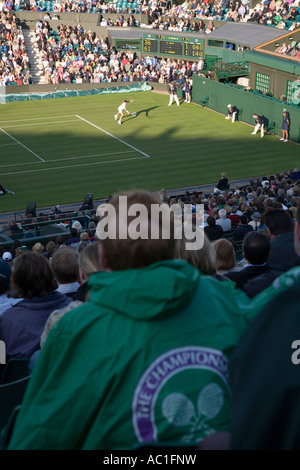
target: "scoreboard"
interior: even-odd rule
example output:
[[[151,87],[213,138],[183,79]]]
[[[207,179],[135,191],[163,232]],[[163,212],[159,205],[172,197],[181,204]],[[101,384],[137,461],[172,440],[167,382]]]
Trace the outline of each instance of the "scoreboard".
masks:
[[[155,39],[150,38],[144,39],[143,37],[143,52],[152,53],[157,53],[158,51],[158,41]]]
[[[175,56],[178,58],[185,58],[198,59],[204,57],[204,38],[194,37],[173,36],[156,34],[143,34],[142,45],[142,49],[143,53],[152,54],[158,54],[170,56]]]
[[[160,53],[170,55],[182,56],[182,43],[173,41],[169,41],[161,40],[159,44],[159,49]]]

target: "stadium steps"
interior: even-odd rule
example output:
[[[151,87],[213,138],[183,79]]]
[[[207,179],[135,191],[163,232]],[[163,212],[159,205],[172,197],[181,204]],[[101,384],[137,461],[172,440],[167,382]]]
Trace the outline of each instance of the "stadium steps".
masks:
[[[29,59],[30,65],[30,71],[34,84],[46,84],[45,77],[42,70],[42,62],[39,55],[39,51],[35,39],[35,32],[33,31],[24,29],[23,32],[25,44]]]

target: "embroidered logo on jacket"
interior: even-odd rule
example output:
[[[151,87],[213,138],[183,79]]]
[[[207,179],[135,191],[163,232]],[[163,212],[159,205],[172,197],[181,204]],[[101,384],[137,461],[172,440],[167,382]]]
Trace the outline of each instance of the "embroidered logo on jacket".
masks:
[[[132,403],[132,419],[134,431],[138,441],[145,442],[168,439],[173,436],[174,440],[185,442],[195,441],[213,432],[216,424],[227,420],[221,416],[229,416],[228,360],[221,351],[215,349],[195,346],[189,346],[170,350],[153,361],[141,377],[136,387]]]

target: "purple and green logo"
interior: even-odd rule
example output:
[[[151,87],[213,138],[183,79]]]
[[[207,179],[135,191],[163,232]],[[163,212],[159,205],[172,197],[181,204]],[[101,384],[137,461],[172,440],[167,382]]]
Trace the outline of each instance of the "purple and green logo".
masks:
[[[136,387],[132,403],[132,421],[135,434],[139,442],[148,442],[160,440],[164,440],[164,431],[170,436],[170,430],[173,438],[186,443],[197,439],[214,431],[214,426],[220,421],[220,417],[229,414],[228,360],[221,351],[215,349],[195,346],[188,346],[170,350],[153,361],[141,377]]]

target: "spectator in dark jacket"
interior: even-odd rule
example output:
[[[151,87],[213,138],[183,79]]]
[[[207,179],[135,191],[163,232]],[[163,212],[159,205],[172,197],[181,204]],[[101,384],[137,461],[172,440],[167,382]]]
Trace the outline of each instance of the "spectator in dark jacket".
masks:
[[[78,232],[76,228],[72,228],[71,230],[71,234],[70,238],[66,241],[66,245],[70,245],[76,247],[73,245],[78,245],[80,242],[80,236],[78,236]]]
[[[210,240],[214,240],[221,237],[223,234],[223,230],[221,226],[217,225],[216,226],[216,221],[214,217],[213,216],[209,216],[207,219],[207,224],[208,224],[205,228],[204,226],[204,231],[207,236]]]
[[[271,250],[268,262],[270,264],[282,265],[285,270],[297,265],[300,265],[300,258],[296,253],[294,246],[294,240],[292,220],[287,210],[281,209],[270,209],[265,215],[265,223],[267,227],[267,231],[271,241]]]
[[[29,251],[21,253],[15,260],[11,282],[13,288],[19,297],[24,298],[20,302],[7,310],[0,317],[0,339],[5,342],[6,348],[6,360],[13,358],[30,358],[33,353],[40,348],[40,337],[48,317],[53,310],[64,307],[70,303],[71,299],[60,293],[55,292],[57,285],[53,271],[48,260],[41,254]]]
[[[233,237],[236,238],[244,238],[245,235],[250,232],[253,231],[253,227],[250,225],[248,225],[248,219],[246,215],[242,215],[241,217],[240,215],[240,222],[236,229],[233,232]]]
[[[218,182],[217,187],[220,191],[221,190],[228,186],[228,179],[226,175],[226,173],[222,172],[221,174],[221,178]]]
[[[247,234],[243,243],[243,253],[244,257],[247,261],[247,263],[241,271],[232,271],[227,273],[227,277],[236,283],[236,287],[245,290],[245,286],[249,281],[259,277],[263,274],[271,273],[269,285],[274,279],[273,271],[276,271],[275,278],[280,276],[284,271],[278,271],[267,263],[270,251],[270,242],[268,238],[264,233],[254,231]],[[258,281],[258,286],[257,293],[260,293],[260,286]]]

